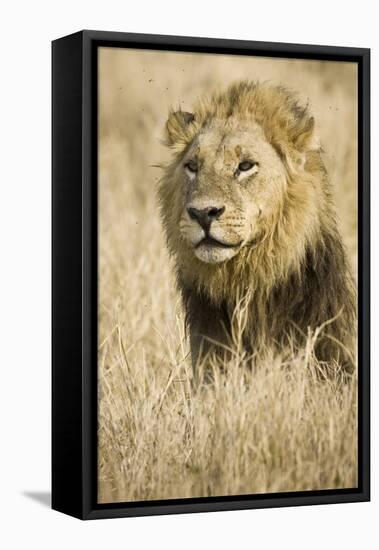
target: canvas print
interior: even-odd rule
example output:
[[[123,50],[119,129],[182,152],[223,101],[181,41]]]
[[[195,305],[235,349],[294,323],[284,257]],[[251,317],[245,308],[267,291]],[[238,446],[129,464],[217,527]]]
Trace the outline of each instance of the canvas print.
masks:
[[[100,47],[98,62],[98,498],[100,504],[354,488],[358,486],[357,427],[357,183],[357,63]]]

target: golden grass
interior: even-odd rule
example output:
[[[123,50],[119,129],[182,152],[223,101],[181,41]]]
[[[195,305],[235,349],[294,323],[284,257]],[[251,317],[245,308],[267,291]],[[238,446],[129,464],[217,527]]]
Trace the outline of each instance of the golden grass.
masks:
[[[243,368],[243,352],[237,353],[224,374],[215,371],[215,383],[191,388],[192,375],[180,304],[174,286],[170,260],[166,250],[157,208],[155,185],[160,173],[151,166],[167,158],[167,153],[159,141],[169,106],[179,104],[190,111],[191,102],[203,93],[241,78],[271,79],[297,89],[304,100],[308,99],[319,123],[320,136],[327,154],[325,159],[335,187],[341,229],[354,269],[356,264],[356,138],[357,124],[356,101],[356,67],[352,64],[227,57],[104,49],[100,58],[99,251],[99,502],[109,502],[349,487],[357,485],[356,378],[342,384],[338,378],[323,379],[312,355],[312,334],[305,349],[294,351],[291,357],[270,357],[250,369]]]

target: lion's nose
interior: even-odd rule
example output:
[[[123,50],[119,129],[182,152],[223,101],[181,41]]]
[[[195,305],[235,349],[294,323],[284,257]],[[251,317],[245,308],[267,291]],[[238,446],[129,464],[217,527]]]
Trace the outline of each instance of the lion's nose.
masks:
[[[220,208],[212,206],[207,208],[199,209],[192,207],[188,207],[187,211],[191,219],[196,220],[205,231],[208,231],[212,222],[217,219],[221,217],[225,210],[225,206]]]

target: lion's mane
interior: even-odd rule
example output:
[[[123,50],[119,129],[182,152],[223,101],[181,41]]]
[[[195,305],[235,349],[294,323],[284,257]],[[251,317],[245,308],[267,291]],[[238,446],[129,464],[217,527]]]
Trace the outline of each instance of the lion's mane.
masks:
[[[167,123],[168,143],[173,149],[173,158],[165,168],[159,191],[161,210],[169,248],[175,260],[178,286],[183,298],[189,330],[194,332],[200,326],[208,326],[212,337],[231,330],[233,311],[244,295],[248,300],[248,314],[243,336],[247,348],[253,352],[271,346],[282,348],[291,342],[303,345],[309,331],[325,325],[314,349],[319,360],[328,362],[335,360],[351,369],[353,362],[354,334],[356,322],[355,286],[350,272],[341,238],[337,226],[330,185],[321,154],[321,149],[314,139],[314,121],[307,108],[300,105],[291,93],[282,87],[252,82],[240,82],[200,103],[195,109],[191,124],[183,125],[183,117],[180,113],[171,113]],[[287,179],[286,192],[280,208],[273,219],[267,219],[265,230],[254,245],[244,247],[232,260],[216,265],[210,265],[200,261],[182,245],[177,225],[180,204],[177,192],[176,169],[186,149],[201,129],[211,118],[226,119],[231,116],[243,121],[253,116],[263,129],[266,138],[279,154],[286,169]],[[198,358],[198,351],[192,347],[193,357]],[[195,345],[199,346],[199,339],[195,339]]]

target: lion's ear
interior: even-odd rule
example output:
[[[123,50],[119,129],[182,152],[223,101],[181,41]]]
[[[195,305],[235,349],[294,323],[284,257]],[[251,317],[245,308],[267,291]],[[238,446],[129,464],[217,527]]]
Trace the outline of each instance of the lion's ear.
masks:
[[[173,146],[179,144],[187,144],[191,138],[192,133],[191,130],[191,126],[195,120],[195,114],[179,110],[175,112],[171,112],[166,123],[166,141],[169,146]]]
[[[307,154],[312,151],[317,151],[321,148],[319,139],[315,130],[315,121],[313,117],[304,117],[289,134],[292,142],[292,146],[289,150],[284,147],[284,154],[288,167],[292,170],[297,171],[303,169],[307,160]]]
[[[316,150],[320,149],[320,143],[317,135],[315,129],[315,121],[314,117],[307,117],[297,129],[294,138],[294,143],[295,147],[299,152],[304,153],[308,151]]]

